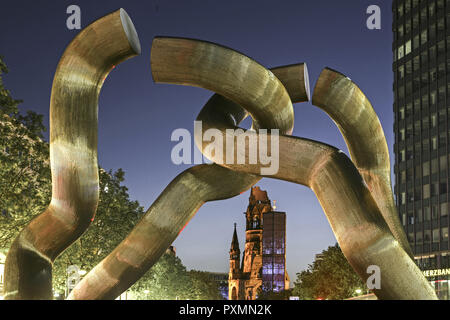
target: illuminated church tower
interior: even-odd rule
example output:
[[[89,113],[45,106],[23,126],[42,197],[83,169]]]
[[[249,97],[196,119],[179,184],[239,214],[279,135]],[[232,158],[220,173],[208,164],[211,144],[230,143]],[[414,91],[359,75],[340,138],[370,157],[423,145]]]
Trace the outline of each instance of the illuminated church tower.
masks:
[[[242,265],[240,265],[240,250],[235,226],[230,252],[229,291],[229,300],[255,300],[263,290],[278,291],[286,289],[284,281],[287,276],[285,265],[285,212],[274,212],[266,191],[261,190],[259,187],[252,187],[249,200],[249,204],[245,213],[246,219],[246,239]],[[271,283],[267,284],[267,275],[263,275],[263,271],[270,274],[270,279],[276,279],[272,275],[274,270],[273,263],[277,263],[276,271],[279,272],[283,280],[282,288]],[[273,248],[278,246],[282,249],[277,251],[278,258],[274,261],[273,257]],[[276,238],[273,237],[274,233],[274,221],[276,221]],[[267,230],[264,229],[264,219],[267,219]],[[266,280],[263,285],[263,278]]]

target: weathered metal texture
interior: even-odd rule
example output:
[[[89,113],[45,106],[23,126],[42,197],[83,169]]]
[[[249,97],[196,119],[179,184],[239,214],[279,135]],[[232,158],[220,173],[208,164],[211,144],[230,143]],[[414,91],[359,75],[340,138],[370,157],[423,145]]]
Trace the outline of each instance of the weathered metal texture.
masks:
[[[344,254],[357,273],[366,281],[368,277],[367,268],[372,265],[380,266],[382,288],[373,290],[379,299],[437,299],[434,291],[410,256],[393,235],[375,199],[382,205],[391,198],[392,194],[376,192],[373,196],[369,187],[379,191],[380,185],[377,179],[383,180],[386,176],[378,176],[376,169],[384,168],[385,161],[371,166],[375,176],[365,175],[370,184],[365,182],[359,170],[345,154],[335,148],[322,143],[290,136],[280,135],[279,140],[279,169],[277,173],[268,177],[294,182],[310,187],[314,191],[322,206]],[[215,95],[208,102],[196,119],[204,122],[203,130],[218,128],[222,133],[222,141],[234,140],[234,151],[238,149],[238,134],[231,135],[225,130],[237,128],[227,113],[230,108],[238,115],[240,106],[232,103],[220,95]],[[216,163],[236,171],[259,175],[264,166],[260,163],[254,165],[250,164],[248,144],[243,152],[246,164],[237,164],[237,151],[232,163],[226,161],[225,152],[213,155],[204,152],[211,143],[196,135],[196,143],[205,156]],[[376,143],[375,151],[387,145],[380,125],[368,142]],[[362,129],[353,129],[342,132],[347,141],[359,143],[357,135]],[[272,144],[271,135],[262,135],[255,132],[247,132],[241,134],[254,136],[253,143],[259,145],[262,137],[268,140],[268,146]],[[371,106],[364,112],[355,107],[355,112],[372,115],[372,121],[380,124]],[[369,153],[370,148],[366,148],[368,153],[359,158],[368,157],[368,164],[379,156],[376,152]],[[353,84],[350,89],[341,88],[342,92],[352,95],[357,87]],[[349,120],[344,113],[339,119],[339,124],[345,124]],[[360,121],[360,126],[368,125],[373,131],[373,125]],[[366,99],[359,90],[359,99]],[[366,175],[366,167],[362,167],[361,172]],[[400,238],[403,233],[401,229],[398,234]],[[396,214],[394,209],[390,214]]]
[[[354,269],[365,282],[369,276],[367,272],[369,266],[378,266],[381,271],[381,288],[373,290],[379,299],[437,299],[435,292],[413,260],[394,237],[366,183],[352,161],[341,151],[323,143],[291,136],[281,135],[279,139],[279,169],[276,174],[267,176],[300,184],[310,187],[316,195],[325,213],[338,242],[344,254]],[[250,164],[248,145],[245,153],[245,164],[239,164],[224,163],[222,158],[217,158],[213,155],[204,153],[209,159],[235,171],[258,175],[263,165],[259,163],[254,165]],[[208,104],[202,111],[215,112],[215,107],[219,106],[218,97],[214,97]],[[228,125],[225,119],[218,126],[222,131],[235,127]],[[208,147],[209,142],[196,141],[198,146],[204,150]],[[246,133],[255,136],[254,143],[259,144],[262,134]],[[214,115],[202,114],[202,120],[213,119],[218,120]],[[269,135],[265,137],[271,145],[273,137]],[[227,135],[224,131],[223,137],[224,141]]]
[[[352,159],[368,186],[371,193],[378,205],[384,218],[393,234],[408,254],[413,258],[413,254],[400,221],[395,204],[392,191],[389,152],[383,129],[378,117],[369,101],[357,85],[344,75],[329,68],[325,68],[317,81],[312,100],[313,104],[323,110],[332,118],[343,135],[349,150]]]
[[[213,164],[195,166],[183,172],[170,183],[146,213],[144,217],[125,239],[103,261],[90,271],[69,295],[68,299],[113,299],[127,289],[144,274],[157,261],[203,204],[209,201],[222,200],[236,196],[248,189],[259,181],[261,177],[240,173]],[[308,101],[308,96],[302,93],[309,87],[304,76],[306,69],[303,65],[289,66],[289,77],[285,81],[297,83],[289,85],[289,93],[269,71],[249,58],[229,49],[209,43],[189,39],[155,38],[152,50],[152,68],[156,82],[164,79],[169,82],[174,78],[186,83],[207,88],[227,94],[230,99],[243,101],[255,110],[258,108],[253,99],[243,98],[243,96],[253,95],[255,88],[265,96],[282,97],[279,101],[273,97],[273,105],[267,108],[266,114],[257,119],[262,124],[269,123],[288,133],[293,129],[293,114],[292,103],[286,100],[290,93],[295,99],[294,103]],[[228,106],[224,117],[233,123],[240,123],[247,115],[247,111],[226,99]],[[205,50],[214,54],[214,60],[221,65],[206,62],[211,60],[204,56],[201,60],[198,55],[205,55]],[[258,78],[263,88],[255,87],[254,83],[248,82],[248,78]],[[275,123],[271,122],[276,113],[288,115]],[[202,75],[201,80],[194,78],[201,73],[210,75],[207,81]],[[160,68],[164,61],[170,61],[172,67]],[[174,67],[173,61],[182,61],[178,66]],[[224,77],[228,73],[234,74],[234,78]],[[227,67],[222,74],[216,70]],[[183,61],[193,61],[190,65]]]
[[[15,240],[8,253],[5,269],[5,299],[52,299],[52,263],[60,253],[73,243],[88,227],[95,214],[98,202],[99,188],[97,153],[98,99],[101,88],[106,77],[115,65],[140,53],[140,45],[136,32],[130,19],[124,10],[120,9],[94,22],[79,33],[66,49],[58,65],[53,83],[50,107],[50,154],[52,177],[52,199],[50,205],[44,212],[29,223]]]

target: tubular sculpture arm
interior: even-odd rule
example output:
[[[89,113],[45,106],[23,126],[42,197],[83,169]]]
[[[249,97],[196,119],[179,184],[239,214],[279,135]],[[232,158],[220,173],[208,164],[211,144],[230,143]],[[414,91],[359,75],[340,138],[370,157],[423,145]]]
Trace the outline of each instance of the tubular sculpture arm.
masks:
[[[382,126],[371,104],[359,87],[346,76],[326,67],[322,72],[317,82],[312,99],[312,103],[325,111],[335,122],[344,137],[352,159],[368,186],[370,191],[378,205],[383,216],[393,234],[408,254],[413,257],[412,252],[398,215],[393,196],[391,184],[389,152]]]
[[[205,202],[230,198],[238,195],[247,190],[262,178],[256,176],[238,173],[213,164],[195,166],[183,172],[170,183],[146,213],[144,217],[125,239],[103,261],[90,271],[69,295],[68,299],[114,299],[140,278],[160,257],[198,210]],[[293,130],[293,111],[289,96],[295,97],[293,102],[302,102],[308,100],[304,65],[289,66],[284,72],[288,71],[289,77],[285,78],[288,89],[288,93],[280,82],[272,73],[249,58],[229,49],[209,43],[187,39],[155,38],[152,50],[152,67],[154,79],[158,82],[175,72],[183,82],[203,87],[226,94],[230,99],[239,101],[255,111],[259,108],[255,101],[254,95],[256,90],[264,96],[259,101],[266,103],[271,96],[273,105],[266,107],[265,113],[257,113],[259,123],[269,123],[287,133]],[[233,123],[239,123],[247,116],[247,112],[229,100],[226,100],[228,112],[226,118]],[[171,59],[182,60],[178,65],[174,65]],[[164,63],[165,59],[170,62],[170,67]],[[248,79],[257,79],[251,83]]]
[[[86,230],[94,216],[98,204],[99,188],[97,153],[98,97],[105,78],[115,65],[140,53],[140,44],[131,20],[124,10],[120,9],[94,22],[79,33],[66,49],[58,65],[53,83],[50,107],[50,154],[52,177],[52,201],[45,211],[30,222],[14,241],[8,253],[5,269],[5,299],[52,299],[52,264],[56,257],[69,246]]]
[[[284,135],[277,137],[270,135],[265,136],[254,132],[247,133],[255,136],[254,143],[259,145],[259,139],[267,139],[269,145],[279,143],[279,169],[276,174],[266,176],[296,183],[310,187],[316,195],[325,213],[340,246],[348,261],[365,282],[369,276],[367,272],[369,266],[379,266],[381,273],[381,288],[373,290],[379,299],[437,299],[434,291],[418,267],[393,235],[367,185],[351,160],[342,152],[333,147],[315,141]],[[220,128],[224,141],[227,135],[226,130],[235,128],[226,115],[226,103],[225,98],[215,95],[207,104],[198,117],[207,124],[202,128]],[[235,171],[259,175],[263,164],[250,164],[248,146],[245,152],[245,164],[239,164],[227,162],[223,159],[204,152],[209,159]],[[196,140],[197,145],[204,151],[210,142]],[[232,137],[235,141],[235,151],[238,137]]]

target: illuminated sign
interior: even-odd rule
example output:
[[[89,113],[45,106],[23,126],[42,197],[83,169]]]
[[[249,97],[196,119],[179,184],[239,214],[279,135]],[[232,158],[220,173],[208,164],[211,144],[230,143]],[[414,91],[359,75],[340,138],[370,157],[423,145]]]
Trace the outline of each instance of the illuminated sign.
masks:
[[[425,276],[426,277],[430,277],[441,276],[450,275],[450,268],[446,268],[448,269],[441,269],[431,270],[427,270],[423,271],[423,273]]]

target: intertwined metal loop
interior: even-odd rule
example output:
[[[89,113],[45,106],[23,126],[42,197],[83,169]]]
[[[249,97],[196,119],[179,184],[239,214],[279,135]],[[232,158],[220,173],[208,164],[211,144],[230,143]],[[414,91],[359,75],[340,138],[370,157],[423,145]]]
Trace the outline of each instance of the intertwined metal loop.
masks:
[[[241,133],[255,136],[256,140],[264,138],[270,145],[274,137],[270,134],[260,134],[261,129],[279,129],[279,171],[270,177],[309,186],[318,198],[345,256],[362,279],[367,280],[367,266],[376,265],[381,269],[381,288],[373,291],[381,299],[436,299],[435,293],[413,260],[410,248],[398,217],[391,190],[389,155],[386,140],[380,123],[370,103],[358,87],[347,77],[328,68],[324,69],[317,82],[312,99],[313,104],[324,110],[334,120],[344,137],[351,155],[351,160],[341,151],[324,143],[291,136],[294,122],[293,103],[308,101],[310,96],[306,64],[302,63],[269,70],[241,53],[212,43],[190,39],[158,37],[152,43],[151,65],[154,81],[202,87],[215,92],[196,119],[202,121],[204,130],[216,127],[227,140],[227,129],[237,129],[238,124],[248,115],[252,116],[254,130]],[[118,63],[140,53],[139,41],[131,20],[122,9],[96,21],[80,33],[67,48],[58,66],[52,89],[50,124],[50,140],[53,192],[51,204],[45,212],[31,222],[16,239],[7,257],[5,290],[7,299],[51,299],[51,266],[56,257],[85,231],[95,213],[98,201],[97,130],[98,95],[106,75]],[[262,163],[250,164],[247,151],[245,164],[223,161],[219,155],[205,152],[209,144],[196,136],[197,147],[216,164],[195,166],[183,172],[168,185],[131,232],[105,259],[89,272],[71,293],[68,299],[113,299],[132,285],[154,264],[205,202],[230,198],[247,190],[262,178]],[[239,136],[233,136],[235,145]]]

